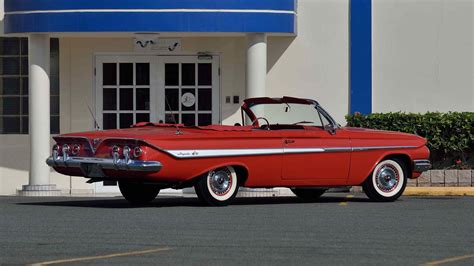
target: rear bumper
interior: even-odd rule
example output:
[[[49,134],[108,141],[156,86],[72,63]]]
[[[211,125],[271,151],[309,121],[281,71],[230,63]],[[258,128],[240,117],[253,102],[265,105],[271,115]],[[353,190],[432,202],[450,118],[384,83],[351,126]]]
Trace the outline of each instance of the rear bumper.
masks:
[[[431,167],[431,162],[428,160],[414,160],[413,163],[413,170],[414,172],[418,172],[420,173],[429,170]]]
[[[73,168],[80,169],[85,177],[103,177],[107,176],[103,173],[102,169],[111,170],[115,170],[139,172],[157,172],[161,170],[162,166],[161,162],[153,161],[127,160],[123,159],[116,160],[107,158],[85,157],[69,157],[65,158],[58,156],[57,158],[49,157],[46,161],[47,164],[52,167]]]

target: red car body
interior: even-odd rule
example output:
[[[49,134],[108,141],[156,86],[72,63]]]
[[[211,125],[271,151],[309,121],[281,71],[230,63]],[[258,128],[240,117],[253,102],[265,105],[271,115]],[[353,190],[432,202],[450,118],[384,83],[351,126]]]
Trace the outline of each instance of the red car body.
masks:
[[[186,127],[168,124],[139,123],[128,129],[112,130],[65,134],[53,138],[57,143],[54,155],[48,159],[48,164],[58,172],[66,175],[83,176],[93,181],[110,180],[136,180],[157,184],[163,187],[180,188],[193,185],[196,179],[215,169],[232,165],[239,177],[239,185],[252,188],[267,187],[329,187],[361,185],[373,171],[375,166],[385,158],[394,157],[405,164],[408,178],[416,178],[429,167],[429,152],[424,138],[410,134],[357,128],[340,127],[328,129],[323,127],[300,125],[284,125],[274,124],[264,127],[257,124],[255,115],[249,107],[256,104],[274,103],[315,104],[312,100],[285,97],[276,99],[266,98],[258,98],[246,100],[242,108],[243,117],[247,115],[254,124],[247,126],[220,126]],[[120,160],[124,160],[121,152],[126,145],[130,148],[130,153],[139,148],[136,157],[127,160],[158,163],[147,170],[120,165]],[[101,160],[113,160],[114,146],[117,152],[117,167],[101,167]],[[64,158],[66,152],[69,161],[73,158],[83,158],[77,163],[68,163]]]

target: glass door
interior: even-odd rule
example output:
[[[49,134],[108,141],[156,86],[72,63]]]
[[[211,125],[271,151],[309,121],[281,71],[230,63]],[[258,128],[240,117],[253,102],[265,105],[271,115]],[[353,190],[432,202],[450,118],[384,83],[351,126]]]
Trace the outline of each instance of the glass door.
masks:
[[[204,59],[197,56],[162,56],[159,60],[159,87],[164,88],[163,95],[159,97],[163,110],[164,117],[160,121],[167,123],[179,123],[188,126],[202,126],[220,123],[219,96],[219,77],[218,56],[206,56]]]

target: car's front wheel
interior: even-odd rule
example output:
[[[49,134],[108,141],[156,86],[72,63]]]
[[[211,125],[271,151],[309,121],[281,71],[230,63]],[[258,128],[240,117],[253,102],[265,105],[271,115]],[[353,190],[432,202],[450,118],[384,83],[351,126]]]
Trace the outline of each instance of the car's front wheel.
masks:
[[[394,201],[401,196],[405,189],[407,181],[407,172],[405,164],[401,160],[394,158],[383,160],[377,164],[373,171],[363,184],[363,189],[366,195],[371,199],[375,201],[385,202]]]
[[[306,201],[314,201],[320,198],[326,191],[326,189],[324,188],[292,188],[291,191],[298,197]]]
[[[136,183],[123,181],[119,181],[119,188],[124,198],[128,201],[133,204],[143,204],[148,203],[155,199],[158,194],[160,190],[160,186],[146,184]]]
[[[237,194],[239,186],[237,173],[232,166],[226,166],[209,171],[206,175],[200,177],[194,187],[197,195],[200,200],[207,205],[216,206],[225,206],[229,204],[233,201]]]

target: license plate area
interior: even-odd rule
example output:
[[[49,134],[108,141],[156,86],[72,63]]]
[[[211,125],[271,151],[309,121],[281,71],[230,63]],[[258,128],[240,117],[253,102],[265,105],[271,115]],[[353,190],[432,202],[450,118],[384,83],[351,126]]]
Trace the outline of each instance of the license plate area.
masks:
[[[105,177],[105,175],[100,165],[95,163],[81,163],[80,166],[81,170],[84,175],[85,176],[91,178]]]

